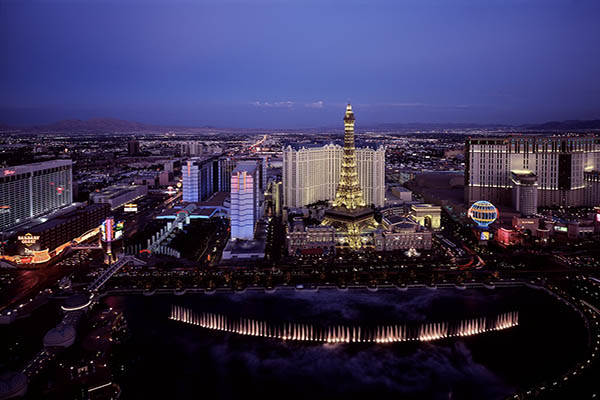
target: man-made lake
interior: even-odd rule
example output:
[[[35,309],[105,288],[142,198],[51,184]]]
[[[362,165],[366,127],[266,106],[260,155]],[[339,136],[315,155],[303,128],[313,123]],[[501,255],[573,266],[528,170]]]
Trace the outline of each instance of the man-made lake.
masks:
[[[372,292],[365,290],[338,291],[334,289],[316,292],[288,290],[269,293],[252,292],[240,293],[193,294],[180,296],[113,296],[103,299],[110,306],[125,313],[131,336],[124,349],[125,371],[121,380],[124,398],[235,398],[252,399],[325,398],[330,399],[364,397],[415,399],[498,399],[543,380],[551,379],[576,363],[584,355],[586,334],[584,322],[576,312],[543,291],[518,287],[491,290],[415,289],[404,291],[389,289]],[[451,338],[431,342],[351,343],[338,344],[285,341],[269,338],[244,336],[202,328],[169,319],[173,304],[197,312],[221,314],[233,319],[246,318],[277,324],[288,323],[322,326],[338,324],[348,326],[371,326],[401,324],[414,327],[427,322],[452,322],[519,311],[519,326],[469,337]]]

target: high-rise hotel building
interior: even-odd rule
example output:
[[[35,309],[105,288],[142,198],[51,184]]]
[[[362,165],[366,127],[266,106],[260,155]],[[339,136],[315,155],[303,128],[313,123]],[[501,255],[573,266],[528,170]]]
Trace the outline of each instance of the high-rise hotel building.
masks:
[[[185,202],[201,202],[206,200],[216,192],[231,192],[231,176],[238,163],[244,163],[257,164],[257,171],[258,187],[261,194],[266,189],[267,175],[266,171],[267,161],[264,157],[246,157],[215,156],[207,158],[195,157],[188,160],[182,169],[183,183],[183,193],[182,200]]]
[[[72,185],[72,160],[54,160],[50,161],[4,168],[0,170],[0,231],[5,231],[32,218],[37,217],[59,208],[72,204],[73,200]]]
[[[331,143],[323,145],[286,145],[283,150],[283,189],[284,207],[302,207],[318,201],[334,200],[339,181],[344,147],[338,144]],[[368,207],[372,204],[377,208],[385,205],[385,148],[382,144],[378,146],[369,146],[357,147],[355,151],[359,181],[365,203]]]
[[[240,161],[232,172],[231,177],[231,209],[230,213],[231,227],[231,239],[244,239],[249,240],[254,238],[254,231],[256,222],[260,219],[261,215],[260,200],[260,184],[259,163],[254,161]]]
[[[598,171],[600,171],[600,138],[591,135],[573,136],[534,136],[518,135],[499,138],[469,138],[466,144],[465,201],[470,204],[479,200],[486,200],[500,204],[521,208],[522,201],[526,200],[525,208],[530,208],[532,204],[539,206],[596,206],[600,204],[600,199],[596,193]],[[528,215],[531,210],[519,210]]]
[[[217,167],[215,160],[211,158],[207,159],[193,158],[185,163],[182,169],[183,187],[182,201],[187,202],[197,202],[204,201],[216,191],[215,182],[215,172]]]
[[[261,190],[266,190],[267,186],[267,162],[266,158],[261,156],[249,157],[227,156],[222,156],[218,158],[218,191],[231,192],[231,174],[238,162],[245,161],[255,161],[259,163],[258,171],[259,175],[259,185]]]

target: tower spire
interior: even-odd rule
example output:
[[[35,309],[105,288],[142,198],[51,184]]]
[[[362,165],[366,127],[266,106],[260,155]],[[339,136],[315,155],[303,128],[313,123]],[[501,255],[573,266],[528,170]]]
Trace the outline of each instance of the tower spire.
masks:
[[[344,146],[342,164],[340,172],[340,177],[335,199],[333,203],[334,207],[344,207],[350,210],[365,206],[362,190],[359,183],[356,158],[354,134],[354,127],[355,119],[351,104],[348,102],[344,118],[345,135],[344,136]]]

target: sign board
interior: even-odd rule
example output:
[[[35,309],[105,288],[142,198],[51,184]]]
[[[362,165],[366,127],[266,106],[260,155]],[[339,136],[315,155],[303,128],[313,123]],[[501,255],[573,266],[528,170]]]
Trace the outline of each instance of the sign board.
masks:
[[[40,236],[36,235],[32,235],[31,233],[27,233],[27,234],[20,236],[16,238],[24,245],[28,247],[29,247],[37,243],[37,242],[40,238]]]
[[[134,213],[138,212],[138,208],[137,204],[134,203],[124,204],[124,212],[134,212]]]

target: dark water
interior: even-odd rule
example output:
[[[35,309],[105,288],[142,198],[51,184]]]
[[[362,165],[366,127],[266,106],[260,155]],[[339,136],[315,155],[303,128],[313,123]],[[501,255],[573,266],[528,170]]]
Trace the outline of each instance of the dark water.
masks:
[[[572,310],[544,292],[525,288],[491,290],[411,290],[404,292],[393,290],[339,292],[331,289],[318,292],[234,293],[209,295],[108,297],[104,300],[114,308],[124,311],[132,335],[125,349],[127,361],[125,375],[121,380],[124,398],[232,398],[255,399],[308,398],[328,399],[364,397],[416,399],[497,399],[559,374],[576,362],[585,350],[585,330],[582,319]],[[212,312],[276,322],[289,321],[298,323],[364,325],[395,323],[441,322],[495,315],[499,313],[518,310],[520,326],[467,338],[451,339],[428,343],[366,344],[320,344],[285,342],[270,339],[246,337],[208,330],[168,319],[171,304],[183,305],[197,312]]]

